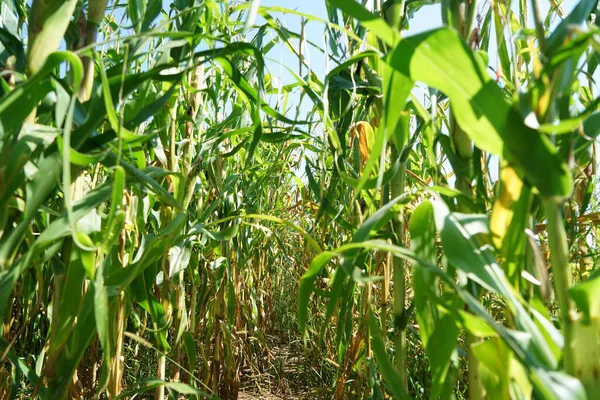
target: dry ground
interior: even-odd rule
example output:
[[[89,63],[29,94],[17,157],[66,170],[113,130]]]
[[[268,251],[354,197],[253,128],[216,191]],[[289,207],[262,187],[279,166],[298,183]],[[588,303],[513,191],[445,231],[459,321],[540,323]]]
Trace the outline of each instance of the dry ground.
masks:
[[[268,371],[253,371],[249,368],[245,368],[242,372],[239,400],[293,400],[326,399],[330,398],[328,388],[321,387],[311,378],[310,365],[304,359],[302,344],[298,341],[291,342],[280,337],[275,339],[270,349],[271,366]]]

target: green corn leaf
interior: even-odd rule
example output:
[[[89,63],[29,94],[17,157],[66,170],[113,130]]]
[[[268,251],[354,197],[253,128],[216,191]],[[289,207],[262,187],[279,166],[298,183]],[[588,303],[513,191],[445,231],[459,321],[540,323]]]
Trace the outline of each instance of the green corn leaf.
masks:
[[[505,343],[498,338],[492,338],[492,339],[476,343],[472,348],[473,353],[477,358],[479,362],[482,379],[488,399],[502,399],[511,398],[511,395],[526,399],[531,398],[532,386],[530,382],[526,379],[526,372],[523,368],[513,357]]]
[[[437,304],[440,293],[438,294],[439,278],[426,269],[416,265],[413,269],[414,302],[421,340],[425,348],[431,365],[432,377],[432,388],[431,397],[436,398],[444,398],[449,396],[454,387],[449,371],[452,365],[450,360],[456,348],[458,336],[460,332],[454,318],[448,313],[439,313]],[[437,263],[436,235],[433,205],[426,200],[413,211],[409,224],[411,239],[411,247],[417,256],[433,265]]]
[[[110,209],[107,220],[108,220],[108,225],[111,225],[112,219],[119,208],[122,208],[123,204],[123,199],[125,187],[125,173],[124,169],[120,166],[116,166],[114,170],[112,190],[111,204]]]
[[[66,266],[66,274],[56,279],[64,279],[63,287],[61,291],[61,297],[56,299],[57,314],[56,319],[55,330],[49,342],[49,349],[48,351],[51,356],[64,346],[70,337],[75,325],[84,295],[80,289],[86,277],[85,269],[82,263],[81,254],[79,251],[75,250],[71,252],[71,258]],[[68,245],[76,248],[73,242],[69,240]]]
[[[341,10],[347,14],[357,19],[361,24],[363,26],[372,32],[388,45],[392,47],[397,44],[400,38],[399,32],[395,29],[391,27],[382,19],[368,11],[365,7],[353,0],[327,0],[327,3]]]
[[[17,38],[18,34],[16,30],[12,32],[8,29],[6,29],[7,24],[6,17],[6,12],[5,17],[3,22],[4,26],[0,28],[0,42],[3,44],[0,46],[0,50],[4,49],[11,55],[16,57],[15,70],[19,72],[24,72],[25,64],[25,52],[23,47],[23,43]],[[3,58],[2,62],[7,62]]]
[[[46,58],[45,62],[31,78],[8,93],[3,96],[0,100],[0,121],[4,129],[5,134],[14,132],[44,97],[54,89],[51,81],[49,77],[62,63],[67,62],[71,66],[73,86],[80,83],[83,77],[83,67],[79,58],[74,53],[68,52],[57,52],[51,54]],[[1,134],[0,140],[7,140]]]
[[[144,17],[142,25],[141,24],[141,28],[144,32],[149,29],[151,25],[158,16],[162,10],[162,4],[161,0],[150,0],[146,2]]]
[[[569,196],[572,190],[572,178],[565,161],[547,138],[525,125],[517,110],[507,101],[501,90],[487,74],[480,62],[468,48],[456,32],[448,28],[441,28],[403,39],[386,58],[386,62],[393,68],[412,80],[423,82],[444,92],[450,99],[454,114],[460,126],[480,149],[497,155],[513,162],[524,171],[527,179],[539,190],[542,195],[560,200]]]
[[[386,353],[384,342],[381,333],[381,331],[372,313],[369,313],[369,324],[371,332],[371,342],[376,362],[384,378],[392,393],[396,399],[409,399],[411,398],[403,387],[402,380],[400,376]]]
[[[581,0],[567,17],[563,19],[548,38],[546,50],[546,55],[548,58],[552,58],[554,52],[558,50],[563,44],[573,26],[582,24],[590,15],[596,7],[598,0]]]
[[[91,164],[96,164],[106,157],[106,153],[99,153],[93,154],[87,153],[82,153],[71,148],[69,150],[69,159],[70,163],[75,165],[82,166],[87,166]],[[57,145],[59,152],[63,152],[63,140],[61,136],[57,136]]]
[[[585,390],[580,381],[568,375],[554,371],[556,360],[553,367],[543,366],[537,356],[538,351],[533,349],[531,345],[536,339],[531,334],[533,330],[526,326],[527,331],[510,331],[496,321],[472,295],[464,288],[458,285],[455,280],[439,267],[421,259],[410,250],[378,240],[369,240],[357,243],[350,243],[339,247],[332,252],[341,257],[348,252],[355,252],[361,250],[371,251],[373,250],[391,252],[394,256],[399,257],[419,265],[438,277],[445,283],[451,287],[454,291],[469,308],[471,312],[486,321],[508,345],[521,364],[526,368],[531,382],[540,398],[548,400],[565,397],[570,392],[573,399],[586,399]]]
[[[55,367],[56,374],[54,378],[50,380],[47,391],[48,395],[54,398],[65,398],[72,383],[72,377],[79,364],[86,350],[96,335],[96,327],[94,319],[94,295],[95,297],[94,285],[91,285],[86,292],[80,309],[77,315],[77,322],[69,338],[67,346],[70,350],[61,352]]]
[[[107,116],[106,109],[106,102],[103,98],[104,89],[102,85],[98,85],[92,93],[92,99],[86,111],[81,104],[77,103],[75,113],[74,122],[78,125],[72,135],[72,147],[78,149],[83,146],[92,134],[97,134],[96,130],[104,121]],[[112,98],[118,98],[119,94],[122,89],[123,99],[130,95],[138,88],[146,82],[150,80],[161,82],[179,82],[184,73],[179,72],[171,74],[165,74],[164,71],[173,65],[160,65],[147,71],[134,74],[126,74],[123,80],[121,75],[122,65],[118,65],[114,67],[119,73],[115,74],[111,74],[111,70],[106,72],[108,79]],[[92,140],[100,140],[105,135],[99,135]],[[122,131],[123,138],[127,138],[127,131]]]
[[[440,200],[433,201],[436,226],[440,234],[443,249],[448,261],[465,273],[469,278],[491,291],[503,295],[507,302],[507,306],[514,316],[516,325],[532,336],[535,352],[541,364],[553,368],[557,365],[557,361],[544,337],[530,317],[498,264],[491,250],[491,237],[489,229],[489,221],[487,216],[451,213],[446,205]]]
[[[104,280],[105,279],[104,264],[103,260],[100,261],[95,272],[94,282],[94,317],[96,329],[98,336],[98,340],[102,349],[103,364],[107,370],[111,363],[113,352],[113,348],[111,345],[111,318],[114,314],[109,311],[109,298],[107,289]]]
[[[19,262],[13,265],[7,270],[0,272],[0,311],[0,315],[4,315],[5,308],[13,287],[20,276],[25,270],[31,266],[30,262],[33,257],[60,239],[71,235],[71,225],[65,212],[48,226],[35,242],[33,246]],[[102,202],[110,197],[110,185],[106,184],[100,186],[83,198],[74,203],[72,217],[77,220],[89,213],[91,209],[96,207]],[[0,245],[0,251],[8,251],[6,246],[10,246],[10,242]],[[18,228],[12,233],[13,234],[18,233]],[[49,168],[51,175],[53,170]]]
[[[140,306],[146,310],[151,315],[153,324],[153,332],[159,352],[168,352],[172,349],[167,340],[166,332],[169,326],[163,305],[150,293],[146,293],[146,298],[139,302]]]
[[[305,325],[308,313],[308,302],[313,289],[315,279],[320,273],[328,261],[337,255],[335,252],[322,252],[313,259],[308,270],[302,277],[299,284],[298,307],[298,321],[302,332],[305,332]],[[372,234],[388,223],[396,214],[395,207],[400,203],[408,201],[410,194],[400,196],[389,202],[370,217],[365,222],[355,233],[352,240],[353,243],[359,243],[365,240]],[[355,251],[346,257],[345,266],[345,270],[338,269],[335,276],[331,296],[326,315],[331,316],[338,299],[338,294],[341,292],[342,284],[347,274],[351,274],[352,270],[351,266],[354,257],[359,251]]]
[[[288,123],[307,124],[309,121],[294,121],[288,118],[274,110],[263,100],[259,97],[259,93],[241,74],[228,57],[216,57],[215,60],[221,65],[225,72],[240,91],[253,100],[256,104],[261,103],[261,109],[268,115],[283,122]],[[236,46],[235,48],[239,47],[243,50],[249,49],[254,50],[254,46]],[[238,45],[242,45],[242,43],[238,43]]]
[[[93,209],[97,207],[103,202],[110,198],[112,186],[111,187],[112,180],[99,186],[90,192],[84,197],[73,203],[73,211],[72,215],[73,219],[78,220],[85,216]],[[42,250],[56,241],[60,239],[71,235],[71,228],[65,211],[57,218],[44,230],[35,243],[36,249]]]
[[[592,319],[600,320],[600,275],[596,275],[596,276],[576,285],[569,289],[569,294],[582,312],[585,318],[588,322]]]
[[[195,370],[197,362],[196,355],[196,344],[193,337],[191,333],[187,331],[184,331],[182,336],[183,340],[182,345],[187,358],[191,370]]]

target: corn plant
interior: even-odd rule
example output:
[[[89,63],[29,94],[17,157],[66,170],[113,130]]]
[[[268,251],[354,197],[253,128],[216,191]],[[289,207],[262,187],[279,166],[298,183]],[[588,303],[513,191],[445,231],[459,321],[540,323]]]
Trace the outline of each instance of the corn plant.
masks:
[[[352,355],[355,369],[366,359],[375,359],[386,391],[398,398],[406,398],[418,388],[407,383],[406,329],[414,315],[421,347],[427,355],[431,380],[428,396],[435,398],[466,394],[456,388],[457,379],[465,383],[468,398],[593,398],[598,386],[598,358],[585,356],[590,350],[596,355],[599,331],[593,304],[600,304],[594,289],[598,281],[595,265],[586,265],[578,275],[572,261],[577,236],[596,237],[586,226],[595,179],[596,102],[591,75],[596,69],[596,1],[579,2],[568,16],[557,6],[543,19],[538,2],[520,2],[518,14],[507,4],[493,2],[487,9],[472,2],[442,2],[442,19],[447,26],[405,38],[402,32],[422,4],[391,1],[368,8],[358,3],[330,0],[330,22],[350,26],[352,35],[337,35],[338,45],[346,45],[349,56],[344,66],[354,97],[346,96],[343,119],[333,110],[332,121],[374,119],[374,139],[364,169],[334,161],[334,175],[356,174],[357,178],[345,178],[359,196],[381,197],[381,203],[347,242],[315,257],[300,284],[300,326],[305,327],[309,297],[316,282],[329,274],[326,264],[338,259],[325,295],[329,304],[341,304],[337,328],[347,332],[337,347],[347,351],[356,335],[371,343],[361,355]],[[394,316],[392,332],[386,319],[387,302],[373,303],[362,312],[353,309],[352,294],[357,284],[372,287],[379,251],[411,263],[412,283],[401,263],[394,262]],[[339,122],[328,127],[333,158],[345,158],[345,129]],[[425,102],[421,103],[413,90],[415,81],[426,84]],[[365,385],[364,392],[381,397],[381,387]],[[362,81],[380,90],[372,94],[360,92]],[[492,35],[496,36],[497,55],[488,54]],[[555,26],[548,26],[554,12],[564,19]],[[385,297],[390,280],[383,276],[381,291]],[[489,169],[499,169],[499,180],[494,184]],[[460,364],[458,349],[463,351],[469,365]],[[550,261],[539,251],[540,243],[550,252]],[[360,330],[364,320],[368,320],[370,336]],[[411,171],[412,182],[407,183],[402,172]],[[407,234],[403,216],[410,213]],[[528,29],[531,11],[535,25]],[[455,189],[451,189],[450,176],[454,175]],[[546,270],[547,260],[551,266],[551,275]]]
[[[554,0],[547,11],[538,0],[526,2],[326,0],[327,18],[252,2],[205,0],[144,1],[0,0],[0,317],[0,398],[212,398],[235,399],[250,385],[266,385],[256,374],[284,379],[289,367],[275,358],[277,343],[294,340],[298,374],[309,398],[592,398],[600,391],[600,324],[597,228],[596,141],[600,128],[595,78],[598,65],[598,1],[582,0],[568,13]],[[441,28],[408,35],[415,14],[441,10]],[[276,50],[286,48],[297,65],[281,64],[291,82],[274,74],[273,59]],[[311,57],[323,57],[328,69],[323,75],[310,64]],[[322,28],[324,46],[311,40],[308,29]],[[297,33],[285,23],[294,18],[301,22]]]
[[[307,235],[302,229],[282,230],[289,223],[279,218],[293,199],[280,200],[291,191],[293,160],[297,163],[308,135],[302,129],[308,123],[287,117],[266,102],[274,88],[264,86],[265,56],[276,42],[264,42],[261,29],[252,40],[244,41],[248,13],[246,7],[219,2],[177,1],[165,10],[161,1],[119,3],[101,1],[36,2],[2,1],[3,86],[0,110],[2,153],[0,269],[2,332],[2,396],[25,398],[90,398],[105,392],[110,398],[123,398],[152,390],[156,399],[165,398],[165,392],[228,398],[238,397],[240,365],[258,360],[267,339],[254,333],[259,326],[263,331],[271,318],[265,304],[272,288],[264,276],[277,276],[267,265],[280,265],[290,259],[288,243]],[[272,253],[271,238],[277,236],[281,251]],[[131,364],[141,357],[144,361],[132,370]],[[245,345],[250,338],[258,342],[258,347]],[[269,191],[256,190],[268,183]]]

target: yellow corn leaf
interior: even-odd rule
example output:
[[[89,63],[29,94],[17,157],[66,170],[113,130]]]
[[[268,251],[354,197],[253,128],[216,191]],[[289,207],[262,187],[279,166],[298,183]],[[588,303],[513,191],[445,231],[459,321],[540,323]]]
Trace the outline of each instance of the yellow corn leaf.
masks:
[[[505,236],[514,214],[514,205],[519,199],[523,187],[523,183],[515,170],[511,165],[505,164],[502,168],[500,174],[500,192],[494,203],[490,220],[490,226],[493,242],[497,249],[501,248]]]
[[[364,165],[368,159],[370,154],[374,134],[371,126],[368,122],[364,121],[358,121],[355,125],[351,127],[351,138],[357,137],[359,142],[359,149],[361,161],[361,165]]]

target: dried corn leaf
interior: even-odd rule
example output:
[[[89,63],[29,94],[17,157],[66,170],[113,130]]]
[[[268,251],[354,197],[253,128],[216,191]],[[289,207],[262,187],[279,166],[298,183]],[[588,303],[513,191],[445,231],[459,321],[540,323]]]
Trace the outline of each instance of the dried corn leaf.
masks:
[[[361,165],[364,165],[370,156],[371,148],[373,141],[373,130],[371,126],[368,122],[364,121],[358,121],[355,125],[351,127],[351,137],[354,138],[354,137],[358,138],[360,156],[361,160]]]

